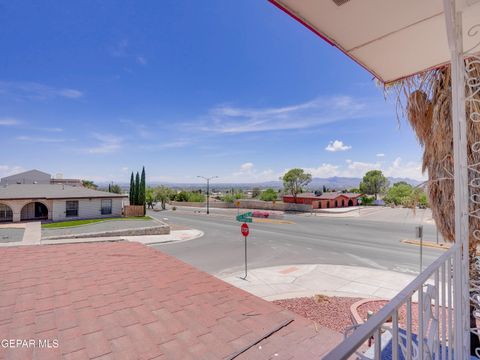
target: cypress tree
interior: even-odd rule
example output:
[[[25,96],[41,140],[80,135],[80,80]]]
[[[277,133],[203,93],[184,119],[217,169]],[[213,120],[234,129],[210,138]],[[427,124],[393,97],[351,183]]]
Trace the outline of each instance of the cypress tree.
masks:
[[[132,171],[131,176],[130,182],[129,195],[129,199],[130,205],[134,205],[134,194],[135,188],[134,179],[134,175]]]
[[[142,170],[140,183],[139,194],[139,205],[143,205],[144,207],[144,214],[146,211],[145,207],[146,203],[146,182],[145,173],[145,169],[143,166]]]
[[[135,192],[134,197],[135,201],[135,205],[141,205],[140,200],[140,176],[138,172],[137,171],[135,178]]]

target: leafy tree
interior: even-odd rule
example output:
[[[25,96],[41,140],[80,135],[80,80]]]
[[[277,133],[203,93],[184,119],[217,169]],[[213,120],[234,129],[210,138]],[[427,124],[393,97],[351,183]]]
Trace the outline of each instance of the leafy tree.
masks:
[[[252,198],[257,198],[261,195],[261,191],[259,187],[254,187],[252,190]]]
[[[149,187],[149,188],[146,189],[145,194],[145,199],[147,207],[148,208],[154,208],[155,196],[155,191],[154,189]]]
[[[182,202],[188,202],[188,197],[189,197],[187,192],[185,191],[181,191],[175,195],[175,201]]]
[[[234,195],[228,194],[227,194],[221,197],[221,199],[222,201],[230,203],[233,203],[235,199]]]
[[[142,169],[140,182],[139,191],[139,196],[138,194],[139,201],[139,205],[144,205],[145,207],[146,201],[146,185],[145,168],[143,167]]]
[[[384,199],[385,203],[389,204],[400,205],[406,205],[406,203],[410,201],[414,190],[412,186],[405,182],[399,182],[394,184],[391,188],[389,188]]]
[[[325,185],[323,185],[323,193],[326,193],[327,191],[327,189]]]
[[[428,207],[430,207],[430,203],[429,205],[427,194],[426,195],[425,191],[418,189],[419,190],[418,197],[418,202],[419,206],[427,208]]]
[[[173,190],[167,187],[163,186],[159,186],[154,189],[154,199],[155,201],[159,201],[161,204],[162,209],[166,209],[166,203],[169,202],[174,192]]]
[[[140,205],[140,196],[139,198],[140,192],[140,176],[138,172],[137,171],[135,178],[135,184],[134,189],[135,187],[134,198],[134,205]]]
[[[410,208],[420,207],[423,208],[429,207],[428,199],[426,194],[422,189],[418,188],[413,188],[411,193],[409,197],[405,199],[403,205]]]
[[[363,196],[359,199],[361,200],[361,205],[372,205],[374,203],[374,199],[371,197],[367,196]]]
[[[265,190],[260,194],[260,200],[265,201],[272,201],[277,200],[277,193],[274,189],[270,188],[269,188]]]
[[[92,181],[88,180],[82,180],[82,183],[83,187],[95,190],[99,187]]]
[[[206,199],[205,195],[197,192],[180,191],[179,193],[175,195],[175,201],[182,202],[202,202]]]
[[[188,201],[191,202],[204,202],[206,198],[207,197],[203,194],[196,192],[191,192],[189,193],[188,194]]]
[[[135,185],[134,174],[132,171],[130,181],[129,196],[129,200],[131,205],[135,204],[134,203],[135,193]]]
[[[298,168],[294,168],[285,173],[283,177],[279,178],[283,181],[285,191],[293,195],[295,204],[297,201],[297,195],[302,192],[304,187],[310,183],[312,179],[312,175],[308,173],[305,173],[303,169]]]
[[[360,190],[364,193],[375,196],[375,199],[378,199],[378,194],[384,193],[388,185],[388,180],[383,174],[380,170],[371,170],[366,173],[362,180],[360,184]]]
[[[110,185],[109,186],[109,192],[119,194],[123,193],[122,192],[122,190],[120,186],[116,184],[112,184]]]

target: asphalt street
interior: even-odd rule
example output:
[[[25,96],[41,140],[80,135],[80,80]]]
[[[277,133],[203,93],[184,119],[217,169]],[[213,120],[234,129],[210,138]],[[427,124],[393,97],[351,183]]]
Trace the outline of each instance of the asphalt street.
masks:
[[[378,212],[360,217],[314,217],[295,215],[285,215],[284,220],[291,220],[294,224],[250,223],[250,235],[248,239],[248,265],[251,269],[264,267],[295,264],[327,264],[360,266],[414,274],[419,272],[420,250],[418,246],[403,244],[401,240],[415,238],[415,220],[405,212],[389,213]],[[207,215],[184,210],[174,211],[169,210],[160,212],[149,212],[149,215],[162,219],[167,218],[169,223],[198,229],[206,233],[203,237],[191,241],[168,244],[154,245],[158,249],[174,256],[196,267],[215,275],[225,275],[242,270],[244,265],[244,240],[240,231],[240,223],[236,221],[234,212],[223,212]],[[423,266],[427,266],[441,254],[442,250],[423,248]],[[424,225],[424,241],[436,241],[436,229],[433,223]]]

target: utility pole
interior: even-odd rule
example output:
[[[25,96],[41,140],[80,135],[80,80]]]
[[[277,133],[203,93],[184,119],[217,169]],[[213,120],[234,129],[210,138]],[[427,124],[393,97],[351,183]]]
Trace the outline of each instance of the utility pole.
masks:
[[[206,177],[202,176],[198,176],[196,177],[201,178],[205,180],[206,180],[207,184],[207,214],[209,214],[209,186],[210,180],[217,178],[218,178],[218,176]]]

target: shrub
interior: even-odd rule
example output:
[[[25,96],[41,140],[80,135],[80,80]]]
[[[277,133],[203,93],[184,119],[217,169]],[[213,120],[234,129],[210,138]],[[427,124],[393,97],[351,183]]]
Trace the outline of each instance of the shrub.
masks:
[[[189,202],[204,202],[205,200],[205,195],[195,192],[190,192],[189,194],[188,192],[188,197],[187,197]]]
[[[174,200],[178,202],[188,202],[188,193],[185,191],[181,191],[175,195]]]
[[[371,197],[366,196],[362,196],[360,199],[361,201],[361,205],[371,205],[373,204],[375,199]]]
[[[277,195],[277,193],[274,189],[268,188],[260,194],[260,200],[265,201],[272,201],[277,200],[278,193]]]
[[[195,192],[181,191],[175,195],[174,200],[178,202],[201,202],[205,201],[205,195]]]
[[[233,195],[227,194],[225,195],[220,199],[225,202],[232,203],[234,202],[235,198]]]

